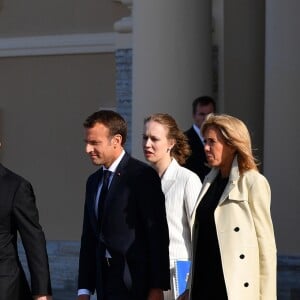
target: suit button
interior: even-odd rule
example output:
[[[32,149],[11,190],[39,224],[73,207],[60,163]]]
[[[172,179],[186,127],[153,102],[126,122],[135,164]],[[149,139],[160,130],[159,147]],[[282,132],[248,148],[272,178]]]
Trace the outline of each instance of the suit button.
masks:
[[[240,259],[244,259],[245,257],[244,253],[243,255],[242,253],[240,256]]]
[[[240,230],[239,227],[235,227],[234,230],[236,232],[238,232]]]
[[[248,287],[249,285],[248,281],[247,283],[246,281],[244,284],[244,287]]]

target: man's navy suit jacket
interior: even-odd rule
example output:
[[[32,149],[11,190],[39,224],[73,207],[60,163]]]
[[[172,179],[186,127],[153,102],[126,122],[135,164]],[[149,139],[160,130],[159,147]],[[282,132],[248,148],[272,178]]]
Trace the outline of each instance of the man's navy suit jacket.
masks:
[[[97,190],[103,174],[102,167],[89,177],[87,183],[83,227],[81,242],[78,285],[79,289],[97,290],[98,300],[104,292],[100,290],[102,286],[101,258],[106,249],[113,255],[116,254],[124,259],[124,264],[128,266],[132,283],[130,287],[134,300],[143,300],[142,296],[152,288],[159,288],[166,290],[170,288],[169,259],[168,245],[169,241],[168,228],[165,209],[165,199],[162,191],[160,178],[154,169],[146,164],[131,157],[126,153],[117,168],[110,185],[100,227],[95,212]]]
[[[41,227],[39,223],[38,212],[35,202],[35,198],[31,184],[23,178],[12,172],[0,164],[0,300],[33,300],[32,295],[47,295],[51,294],[50,278],[45,238]],[[17,231],[20,234],[25,251],[30,272],[31,282],[31,292],[28,284],[18,256],[17,241]]]
[[[205,177],[209,172],[211,170],[206,164],[207,162],[203,144],[200,139],[193,127],[192,127],[184,133],[187,136],[190,147],[192,152],[190,156],[187,160],[184,166],[194,172],[200,177],[201,181],[202,182],[203,182]]]

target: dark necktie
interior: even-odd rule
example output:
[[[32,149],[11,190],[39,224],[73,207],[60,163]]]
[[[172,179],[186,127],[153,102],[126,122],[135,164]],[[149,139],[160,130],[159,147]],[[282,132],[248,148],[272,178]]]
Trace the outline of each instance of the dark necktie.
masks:
[[[103,177],[101,190],[98,202],[98,218],[99,224],[101,221],[103,216],[103,212],[106,205],[106,198],[108,190],[109,184],[110,174],[111,176],[112,172],[107,170],[103,170]]]

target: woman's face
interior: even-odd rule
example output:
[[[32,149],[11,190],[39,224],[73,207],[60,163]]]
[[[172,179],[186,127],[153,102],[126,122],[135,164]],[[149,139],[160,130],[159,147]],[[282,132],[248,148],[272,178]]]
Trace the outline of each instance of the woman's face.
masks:
[[[234,148],[226,144],[219,130],[215,127],[208,127],[204,133],[204,140],[205,144],[204,148],[207,159],[208,164],[212,167],[218,167],[224,175],[228,176],[231,168],[232,162],[234,158],[235,152]]]
[[[168,129],[159,123],[151,120],[144,125],[143,142],[143,149],[146,160],[153,164],[157,164],[165,159],[170,159],[170,151],[174,143],[167,138],[168,133]]]

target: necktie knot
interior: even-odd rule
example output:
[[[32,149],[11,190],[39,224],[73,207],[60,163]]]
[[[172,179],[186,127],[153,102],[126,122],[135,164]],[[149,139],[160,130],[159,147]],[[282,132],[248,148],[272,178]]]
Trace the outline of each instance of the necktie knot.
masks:
[[[103,170],[103,184],[106,183],[106,185],[109,181],[110,176],[112,172],[108,170]]]
[[[111,176],[112,172],[108,170],[103,170],[103,177],[101,190],[100,199],[101,200],[106,197],[106,194],[108,190],[109,184],[110,174]]]

